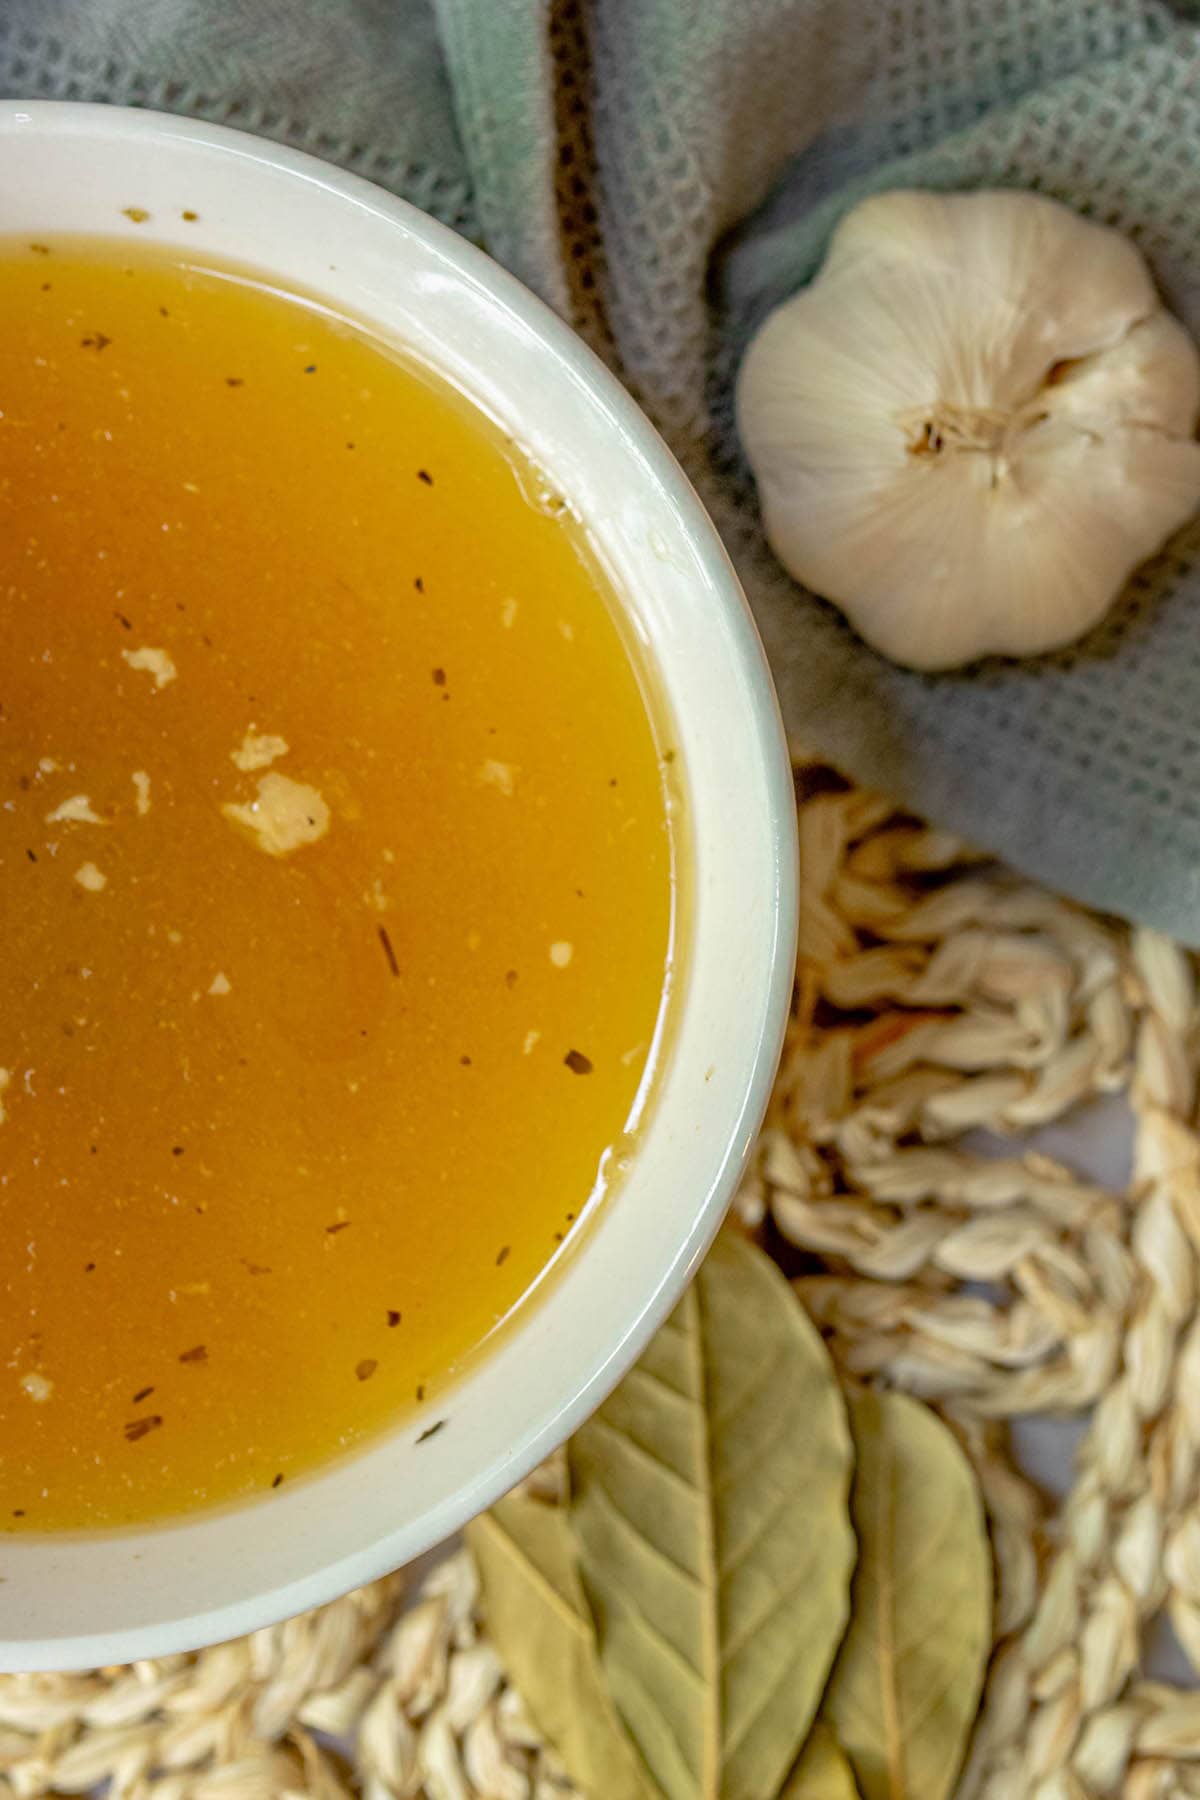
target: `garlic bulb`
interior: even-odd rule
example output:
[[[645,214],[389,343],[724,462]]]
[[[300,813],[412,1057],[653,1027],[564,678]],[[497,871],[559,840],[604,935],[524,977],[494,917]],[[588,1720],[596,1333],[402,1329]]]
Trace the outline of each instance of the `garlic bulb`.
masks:
[[[1096,623],[1132,572],[1200,503],[1200,446],[1192,439],[1200,400],[1200,356],[1181,325],[1163,310],[1141,255],[1123,237],[1041,197],[1005,191],[952,195],[894,191],[861,203],[839,226],[818,278],[770,316],[750,346],[737,383],[738,430],[757,479],[767,537],[786,568],[814,592],[836,602],[867,641],[899,663],[928,671],[958,665],[987,653],[1027,655],[1063,646]]]

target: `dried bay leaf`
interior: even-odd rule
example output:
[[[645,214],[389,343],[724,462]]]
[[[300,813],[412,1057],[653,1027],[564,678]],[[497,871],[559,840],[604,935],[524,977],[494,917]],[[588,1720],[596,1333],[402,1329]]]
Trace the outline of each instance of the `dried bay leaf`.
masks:
[[[596,1800],[661,1800],[621,1725],[603,1680],[590,1613],[579,1578],[574,1541],[563,1510],[513,1493],[467,1527],[466,1540],[478,1566],[488,1626],[500,1655],[536,1723],[554,1745],[575,1782]]]
[[[779,1800],[860,1800],[850,1765],[829,1728],[820,1719],[815,1723],[798,1761],[780,1794]]]
[[[570,1512],[609,1692],[666,1800],[762,1800],[776,1794],[807,1734],[845,1623],[855,1547],[847,1510],[852,1453],[844,1406],[824,1345],[774,1263],[728,1232],[717,1243],[685,1297],[634,1369],[568,1446],[572,1491]]]
[[[903,1395],[865,1393],[849,1403],[857,1460],[852,1507],[861,1552],[854,1579],[852,1618],[825,1695],[823,1711],[852,1767],[865,1800],[946,1800],[958,1771],[978,1704],[990,1640],[992,1570],[981,1504],[971,1469],[951,1433],[930,1410]]]

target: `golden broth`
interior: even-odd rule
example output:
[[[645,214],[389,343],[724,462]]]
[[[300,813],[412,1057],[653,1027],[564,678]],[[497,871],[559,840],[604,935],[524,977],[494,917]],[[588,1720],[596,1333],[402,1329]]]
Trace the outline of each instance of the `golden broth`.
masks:
[[[660,1013],[672,920],[671,854],[660,757],[638,677],[578,529],[536,501],[536,475],[463,399],[305,302],[285,300],[232,273],[70,242],[0,246],[0,1119],[0,1527],[35,1531],[140,1521],[271,1489],[383,1428],[437,1388],[519,1303],[602,1191],[613,1148],[637,1114]]]

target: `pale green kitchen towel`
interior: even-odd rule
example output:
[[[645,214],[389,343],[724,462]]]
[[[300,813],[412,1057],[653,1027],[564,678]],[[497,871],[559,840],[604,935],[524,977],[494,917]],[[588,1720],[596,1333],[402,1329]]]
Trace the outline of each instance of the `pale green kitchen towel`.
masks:
[[[864,647],[829,608],[792,585],[765,551],[731,422],[730,383],[749,333],[768,307],[812,275],[837,216],[863,192],[901,185],[1035,187],[1133,234],[1171,304],[1200,335],[1200,7],[1166,0],[0,0],[0,89],[10,95],[101,99],[195,113],[282,138],[358,170],[475,236],[574,322],[620,373],[679,453],[722,529],[760,621],[793,737],[1057,887],[1200,943],[1200,526],[1185,529],[1085,643],[1057,656],[931,677],[898,671]]]

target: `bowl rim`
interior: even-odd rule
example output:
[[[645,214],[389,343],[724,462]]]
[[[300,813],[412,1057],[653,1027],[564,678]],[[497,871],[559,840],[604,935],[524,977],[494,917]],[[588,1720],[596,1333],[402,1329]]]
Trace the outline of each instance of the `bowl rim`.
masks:
[[[613,423],[634,465],[651,473],[665,497],[729,632],[739,676],[753,695],[754,748],[762,769],[761,804],[770,832],[770,924],[758,960],[762,1002],[736,1114],[730,1119],[723,1152],[677,1241],[673,1257],[641,1284],[632,1323],[608,1356],[588,1373],[554,1414],[520,1432],[508,1455],[492,1461],[433,1508],[419,1509],[390,1533],[271,1589],[165,1621],[47,1637],[8,1636],[0,1607],[0,1669],[69,1668],[154,1656],[227,1639],[323,1603],[401,1566],[448,1537],[507,1490],[584,1420],[633,1364],[677,1300],[719,1228],[749,1155],[771,1091],[789,1011],[798,907],[794,794],[788,752],[767,661],[750,610],[717,532],[671,452],[615,376],[551,309],[469,240],[385,189],[308,154],[226,126],[135,108],[60,101],[0,100],[0,150],[17,133],[65,134],[81,143],[98,138],[140,147],[181,146],[215,151],[324,190],[401,228],[409,240],[480,290],[542,342]],[[51,1555],[62,1536],[8,1538],[7,1542]],[[167,1526],[130,1528],[131,1539],[188,1527],[198,1514]],[[234,1519],[261,1504],[257,1499],[224,1510]],[[94,1546],[113,1542],[106,1532],[89,1539]]]

